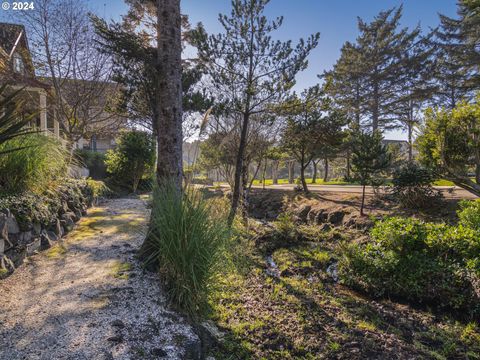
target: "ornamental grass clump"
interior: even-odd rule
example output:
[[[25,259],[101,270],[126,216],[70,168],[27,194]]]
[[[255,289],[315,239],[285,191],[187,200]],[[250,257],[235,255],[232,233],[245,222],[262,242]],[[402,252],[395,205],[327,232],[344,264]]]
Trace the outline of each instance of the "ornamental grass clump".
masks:
[[[35,193],[42,193],[46,190],[55,188],[58,183],[67,175],[68,167],[71,160],[69,152],[62,146],[60,142],[51,137],[38,133],[33,134],[29,134],[9,140],[0,145],[0,191],[4,194],[16,194],[28,191]]]
[[[142,255],[147,265],[154,264],[164,281],[169,299],[173,305],[192,317],[196,317],[204,311],[207,300],[207,296],[214,282],[215,275],[219,271],[228,235],[228,230],[224,216],[213,211],[210,204],[204,200],[198,191],[187,189],[182,195],[172,183],[168,182],[154,189],[151,220],[147,239],[142,249]]]

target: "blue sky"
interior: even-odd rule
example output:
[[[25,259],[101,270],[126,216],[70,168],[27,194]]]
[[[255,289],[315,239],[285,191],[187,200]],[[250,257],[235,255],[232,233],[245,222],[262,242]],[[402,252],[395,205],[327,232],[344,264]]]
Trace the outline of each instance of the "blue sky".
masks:
[[[309,68],[298,76],[296,89],[301,89],[316,84],[318,80],[317,75],[332,67],[339,55],[342,44],[347,40],[354,41],[358,33],[357,26],[357,16],[369,21],[382,10],[389,9],[403,4],[402,26],[413,27],[419,24],[425,32],[439,24],[438,12],[452,17],[456,15],[456,0],[299,0],[272,0],[267,8],[266,15],[273,17],[284,15],[284,24],[278,31],[276,35],[279,39],[289,39],[296,40],[316,32],[321,32],[319,45],[310,56]],[[209,33],[221,33],[222,29],[218,21],[218,13],[230,13],[230,0],[181,0],[182,12],[188,15],[192,24],[202,22]],[[126,8],[121,0],[105,0],[92,2],[100,15],[117,19],[120,14],[125,12]],[[386,134],[386,138],[397,139],[405,139],[406,135],[399,130]]]
[[[402,20],[402,26],[414,27],[419,23],[425,32],[430,28],[438,25],[438,12],[452,17],[456,15],[456,0],[298,0],[272,0],[267,8],[267,15],[272,17],[284,15],[284,24],[275,35],[280,39],[289,39],[296,40],[316,32],[321,32],[319,45],[310,56],[310,67],[298,76],[296,89],[300,89],[313,85],[318,82],[317,75],[332,67],[339,55],[342,44],[348,40],[353,41],[357,35],[357,17],[370,21],[379,11],[403,4],[404,12]],[[218,19],[218,13],[230,13],[230,0],[181,0],[182,12],[188,15],[192,24],[202,22],[208,32],[213,33],[222,31]],[[127,11],[127,7],[122,0],[83,0],[99,15],[108,19],[117,20]],[[401,133],[396,132],[388,135],[392,138],[405,138]]]
[[[320,44],[311,55],[309,68],[299,75],[297,87],[302,88],[313,85],[318,81],[316,75],[332,67],[339,55],[342,44],[348,40],[353,41],[357,35],[357,16],[370,21],[379,11],[403,4],[404,12],[402,20],[402,26],[415,27],[418,23],[426,31],[430,28],[438,25],[438,13],[455,17],[456,11],[456,0],[406,0],[402,1],[394,0],[272,0],[267,8],[267,15],[272,17],[284,15],[284,23],[277,33],[278,38],[296,40],[316,32],[321,32]],[[213,33],[223,31],[218,21],[218,13],[230,13],[230,0],[182,0],[181,4],[183,13],[188,15],[192,24],[202,22],[208,32]],[[97,9],[98,14],[107,18],[118,19],[119,15],[126,12],[126,5],[120,0],[91,1],[91,6]]]

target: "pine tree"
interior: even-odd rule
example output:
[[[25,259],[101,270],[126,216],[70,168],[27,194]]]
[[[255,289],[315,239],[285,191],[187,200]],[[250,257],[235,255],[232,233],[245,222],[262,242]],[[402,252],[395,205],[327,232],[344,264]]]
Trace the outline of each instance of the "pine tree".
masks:
[[[300,165],[300,178],[304,192],[308,192],[308,187],[305,178],[305,171],[315,157],[316,158],[319,151],[318,142],[321,135],[322,109],[322,102],[319,87],[316,86],[311,88],[304,90],[300,96],[295,96],[283,105],[283,111],[287,118],[287,123],[282,136],[282,144],[285,151],[291,155]]]
[[[332,108],[332,102],[317,85],[304,91],[299,97],[295,97],[283,105],[284,111],[288,121],[286,128],[283,134],[282,142],[285,150],[295,158],[300,163],[300,177],[304,191],[308,193],[308,189],[305,179],[305,171],[310,164],[316,159],[320,158],[327,161],[340,151],[345,134],[343,129],[347,121],[345,115],[341,112]]]
[[[459,17],[455,19],[440,14],[440,27],[434,31],[435,39],[434,44],[436,48],[437,65],[435,73],[435,77],[438,84],[438,88],[436,94],[436,101],[437,105],[445,106],[452,109],[463,99],[468,100],[472,98],[474,91],[479,88],[480,84],[479,68],[480,60],[480,5],[477,1],[465,0],[461,0],[458,5],[458,13]]]
[[[404,66],[403,70],[403,82],[398,88],[399,100],[395,113],[401,126],[407,132],[408,148],[408,160],[413,162],[413,142],[414,130],[420,123],[425,104],[429,102],[436,89],[436,85],[431,75],[434,67],[434,61],[432,57],[434,50],[429,44],[428,38],[421,38],[401,55]]]
[[[363,81],[365,72],[363,58],[361,53],[356,45],[347,41],[342,47],[340,57],[334,66],[333,70],[325,72],[320,78],[325,79],[325,91],[336,103],[349,117],[353,121],[358,125],[361,123],[365,108]]]
[[[402,12],[402,7],[380,12],[371,23],[367,23],[360,19],[358,23],[360,34],[357,39],[358,50],[362,55],[362,61],[364,65],[363,78],[364,101],[365,107],[369,115],[369,124],[373,132],[383,129],[389,129],[395,126],[396,117],[395,113],[399,100],[399,89],[404,84],[405,74],[405,63],[402,56],[414,43],[420,31],[419,26],[412,31],[405,28],[398,30]]]
[[[405,83],[406,59],[403,55],[415,45],[421,29],[417,27],[410,32],[408,28],[399,29],[399,24],[402,13],[402,7],[380,12],[370,24],[360,19],[358,21],[359,35],[354,44],[347,42],[342,48],[340,57],[332,71],[323,74],[327,81],[326,86],[327,90],[341,108],[346,111],[352,121],[357,124],[371,127],[372,131],[390,129],[398,126],[396,111],[401,97],[401,90]]]
[[[360,215],[364,216],[365,191],[366,185],[373,185],[377,177],[380,175],[381,171],[386,170],[390,164],[390,156],[385,145],[382,144],[382,134],[377,130],[376,132],[370,133],[362,131],[357,131],[355,135],[355,140],[353,143],[353,149],[352,164],[354,172],[359,181],[362,186],[362,197],[361,202]]]
[[[318,44],[319,33],[313,35],[305,42],[302,38],[296,46],[292,48],[291,42],[273,41],[272,34],[283,24],[282,16],[270,22],[263,13],[270,0],[233,0],[231,16],[220,15],[219,20],[224,29],[224,33],[209,36],[200,29],[196,32],[196,44],[199,56],[204,64],[218,101],[225,103],[229,114],[240,118],[239,126],[241,133],[235,168],[234,183],[229,223],[233,222],[240,200],[242,181],[247,170],[244,165],[249,125],[252,115],[270,113],[274,104],[281,101],[294,84],[296,74],[307,67],[307,57],[312,49]]]

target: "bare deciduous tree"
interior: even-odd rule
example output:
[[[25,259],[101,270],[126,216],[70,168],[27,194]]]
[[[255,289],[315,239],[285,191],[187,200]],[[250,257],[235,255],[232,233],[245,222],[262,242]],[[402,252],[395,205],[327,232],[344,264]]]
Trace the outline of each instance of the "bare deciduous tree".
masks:
[[[66,138],[72,143],[87,135],[92,129],[96,133],[106,130],[110,131],[126,120],[115,111],[119,89],[115,83],[111,82],[112,68],[112,63],[109,55],[100,52],[96,49],[94,40],[96,36],[85,5],[73,0],[37,0],[35,4],[35,11],[22,12],[20,20],[25,24],[32,44],[32,52],[37,74],[53,87],[50,93],[50,101],[54,106],[55,115]]]

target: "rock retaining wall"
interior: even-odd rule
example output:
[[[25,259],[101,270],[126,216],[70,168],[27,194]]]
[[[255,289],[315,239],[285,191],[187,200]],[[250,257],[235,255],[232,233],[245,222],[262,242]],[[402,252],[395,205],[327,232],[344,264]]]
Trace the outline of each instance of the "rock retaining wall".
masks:
[[[56,199],[46,198],[40,196],[36,198],[35,203],[29,203],[26,207],[21,200],[10,201],[11,208],[0,208],[0,278],[7,276],[13,272],[18,266],[22,264],[25,258],[37,252],[51,247],[67,233],[73,229],[75,224],[82,216],[86,214],[87,208],[92,202],[91,195],[86,186],[70,183],[57,192],[50,195]],[[41,217],[34,214],[41,207],[45,208]],[[49,202],[48,207],[44,202]]]

